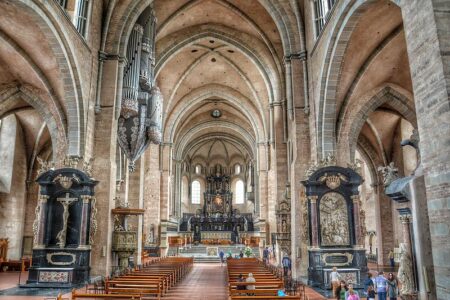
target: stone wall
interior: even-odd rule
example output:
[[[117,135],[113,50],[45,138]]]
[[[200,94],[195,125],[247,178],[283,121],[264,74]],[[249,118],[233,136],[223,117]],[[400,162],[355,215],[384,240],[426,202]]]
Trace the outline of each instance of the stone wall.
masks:
[[[411,1],[401,1],[408,53],[410,64],[418,122],[422,160],[424,171],[429,214],[437,297],[439,299],[450,299],[450,243],[450,154],[449,150],[450,140],[450,23],[450,5],[449,1],[427,0],[413,0]]]
[[[11,175],[11,188],[9,193],[0,193],[0,226],[1,238],[9,238],[8,255],[7,259],[17,260],[21,258],[22,254],[22,242],[24,227],[24,221],[26,197],[26,184],[25,180],[27,173],[27,160],[22,129],[14,114],[2,119],[0,131],[0,139],[2,144],[9,145],[8,150],[12,152],[12,156],[13,166]],[[6,153],[0,153],[2,156]]]

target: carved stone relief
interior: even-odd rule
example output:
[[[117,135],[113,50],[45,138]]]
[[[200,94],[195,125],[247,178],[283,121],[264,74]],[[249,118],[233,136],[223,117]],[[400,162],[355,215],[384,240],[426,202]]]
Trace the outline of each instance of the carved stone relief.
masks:
[[[348,245],[350,244],[349,235],[348,214],[346,201],[341,194],[334,192],[329,192],[322,197],[319,204],[320,216],[320,224],[321,242],[322,246],[337,246]]]

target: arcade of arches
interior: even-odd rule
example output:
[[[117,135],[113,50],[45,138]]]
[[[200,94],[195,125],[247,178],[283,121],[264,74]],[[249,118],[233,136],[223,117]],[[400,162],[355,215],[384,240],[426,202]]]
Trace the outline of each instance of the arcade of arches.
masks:
[[[402,258],[401,245],[409,242],[414,268],[414,294],[421,299],[450,299],[450,58],[450,2],[434,0],[139,0],[48,0],[0,0],[0,239],[8,239],[3,260],[19,260],[54,244],[62,248],[73,242],[90,250],[90,276],[109,276],[120,264],[113,232],[133,228],[136,235],[135,264],[142,265],[142,254],[175,255],[188,244],[196,247],[250,244],[255,254],[270,245],[276,254],[272,262],[279,265],[283,256],[290,257],[293,278],[311,285],[320,280],[308,273],[313,251],[326,251],[323,208],[318,201],[319,219],[315,219],[315,200],[307,183],[309,176],[322,167],[348,169],[362,178],[348,210],[350,238],[346,249],[363,249],[370,263],[388,267],[393,250],[397,267]],[[42,216],[42,194],[51,191],[39,174],[64,168],[78,169],[96,182],[90,202],[89,242],[70,238],[76,206],[57,198],[65,212],[58,235],[46,230]],[[355,183],[340,173],[342,186]],[[125,218],[117,209],[134,211]],[[408,181],[410,194],[400,184]]]

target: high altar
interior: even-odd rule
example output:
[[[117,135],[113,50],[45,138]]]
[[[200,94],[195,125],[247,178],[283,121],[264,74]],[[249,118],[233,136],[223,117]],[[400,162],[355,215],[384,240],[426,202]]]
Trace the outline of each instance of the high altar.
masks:
[[[230,241],[234,243],[239,243],[239,236],[241,231],[253,231],[253,221],[251,213],[241,214],[237,209],[233,209],[232,200],[233,194],[230,189],[230,177],[226,175],[222,175],[219,167],[216,173],[206,177],[207,182],[206,189],[204,193],[204,202],[203,209],[198,211],[197,214],[192,214],[184,213],[180,226],[180,231],[193,232],[193,238],[194,242],[201,242],[202,240],[211,238],[232,240]],[[214,235],[214,232],[223,232],[219,235]]]
[[[308,252],[309,256],[308,283],[325,289],[330,287],[330,274],[333,267],[337,267],[344,280],[348,282],[352,282],[355,287],[362,287],[362,282],[367,276],[367,261],[363,247],[364,229],[364,213],[360,211],[360,204],[358,187],[362,182],[361,176],[352,169],[335,166],[327,166],[312,173],[307,180],[302,182],[306,188],[306,194],[308,198],[309,234],[310,246]]]

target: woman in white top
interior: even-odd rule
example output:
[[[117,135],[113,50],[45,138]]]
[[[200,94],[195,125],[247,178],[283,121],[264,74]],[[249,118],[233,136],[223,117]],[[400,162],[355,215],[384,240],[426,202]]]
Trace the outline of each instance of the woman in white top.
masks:
[[[252,273],[249,273],[247,279],[246,277],[246,282],[249,283],[255,283],[256,281],[256,279],[254,278]],[[255,290],[255,286],[253,285],[247,285],[246,288],[248,290]],[[247,293],[247,295],[253,296],[255,294],[251,293]]]
[[[333,267],[332,271],[330,274],[330,280],[333,293],[333,298],[337,297],[336,296],[336,290],[339,285],[340,285],[341,275],[337,272],[337,268],[335,267]]]

